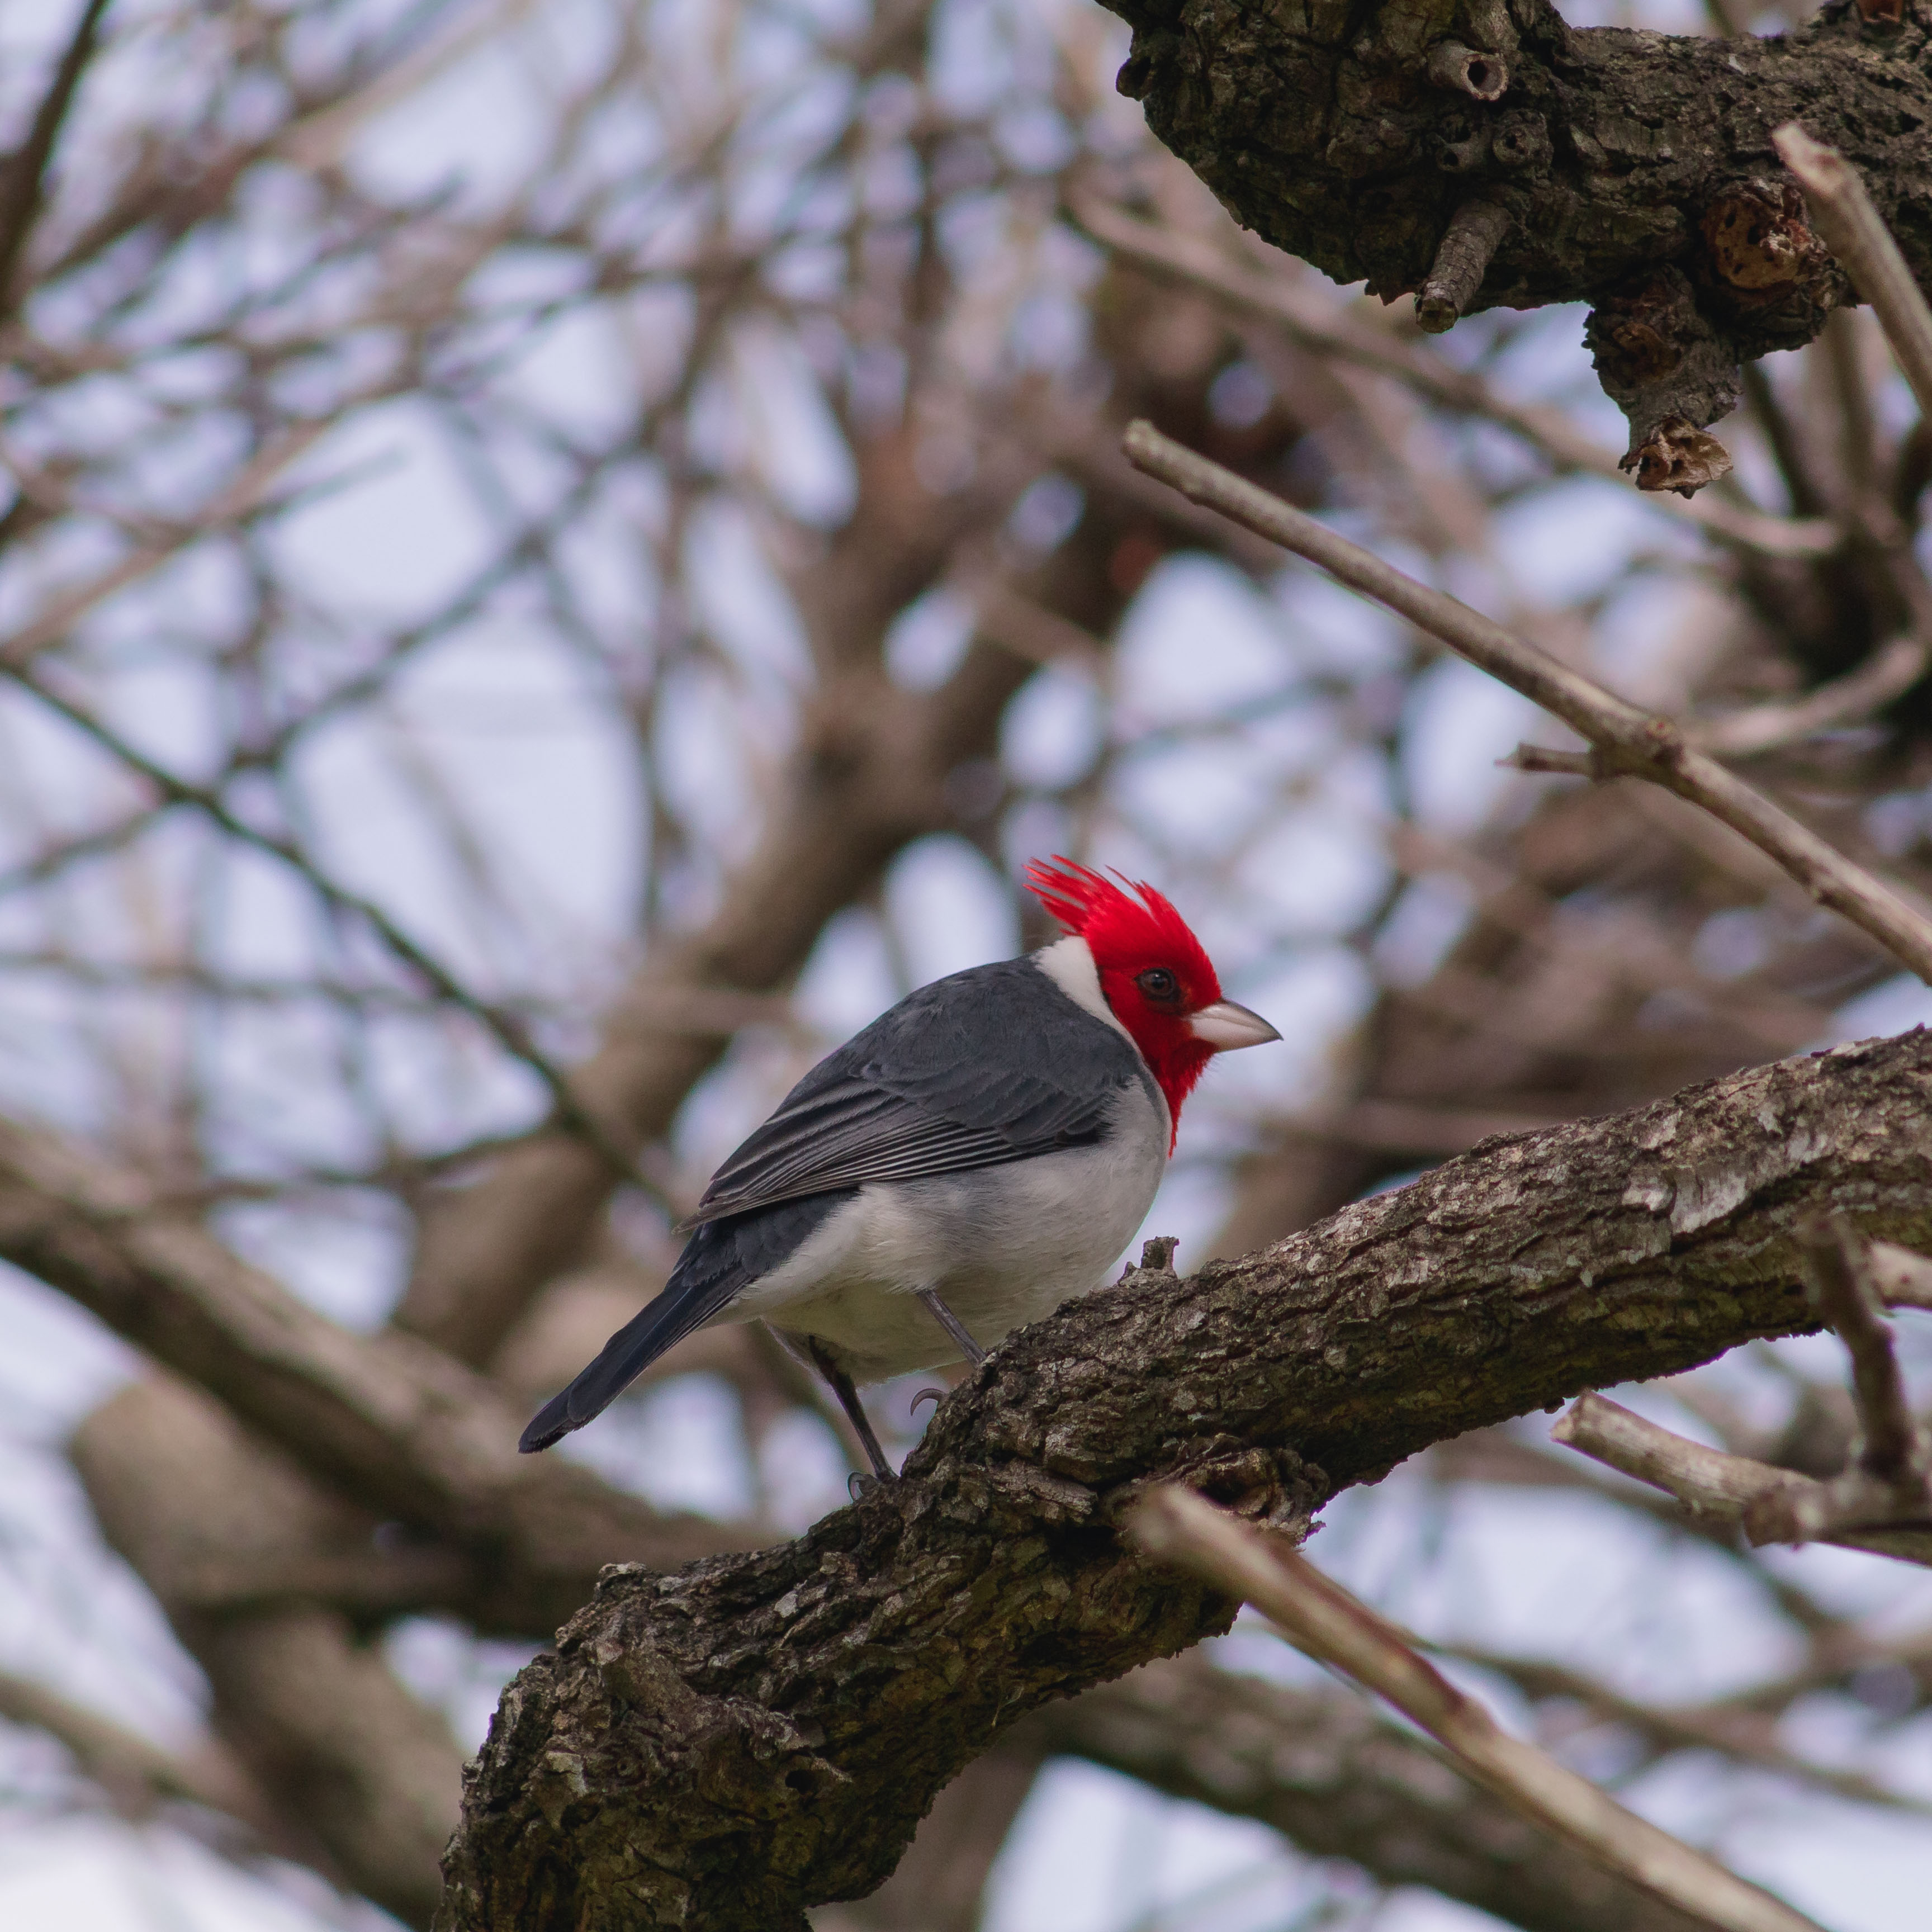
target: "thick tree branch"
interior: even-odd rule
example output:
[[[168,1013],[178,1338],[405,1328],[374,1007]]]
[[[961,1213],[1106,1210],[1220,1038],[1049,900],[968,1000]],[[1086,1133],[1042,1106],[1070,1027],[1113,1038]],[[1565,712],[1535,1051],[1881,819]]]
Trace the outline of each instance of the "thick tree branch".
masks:
[[[1468,1],[1434,8],[1393,0],[1370,10],[1228,9],[1201,0],[1108,0],[1135,30],[1119,88],[1144,103],[1150,128],[1197,172],[1244,224],[1345,284],[1361,279],[1387,298],[1424,287],[1459,211],[1478,200],[1510,218],[1459,310],[1587,299],[1596,304],[1589,333],[1601,377],[1630,421],[1630,462],[1646,488],[1694,488],[1714,470],[1699,433],[1736,404],[1738,361],[1808,342],[1849,293],[1844,274],[1803,219],[1803,206],[1773,146],[1772,130],[1792,118],[1842,152],[1868,183],[1920,285],[1932,278],[1932,236],[1919,212],[1932,199],[1932,95],[1922,20],[1868,22],[1850,0],[1834,0],[1802,28],[1772,39],[1714,39],[1568,27],[1547,0]],[[1454,49],[1494,57],[1480,90],[1446,82]]]
[[[1234,309],[1264,318],[1300,346],[1393,378],[1438,407],[1490,421],[1522,440],[1561,472],[1620,476],[1618,458],[1601,446],[1563,410],[1548,404],[1514,400],[1476,371],[1460,368],[1430,347],[1346,307],[1322,300],[1289,278],[1229,260],[1209,239],[1147,222],[1091,195],[1078,195],[1071,202],[1073,217],[1094,239],[1127,260],[1205,291]],[[1661,505],[1720,541],[1777,556],[1820,556],[1840,547],[1843,534],[1822,517],[1781,518],[1710,496],[1686,500],[1672,493]]]
[[[1932,1140],[1932,1040],[1918,1034],[1752,1070],[1626,1114],[1492,1143],[1259,1254],[1181,1280],[1147,1270],[1016,1334],[940,1409],[904,1476],[784,1548],[703,1562],[676,1577],[622,1568],[509,1690],[469,1782],[440,1922],[448,1928],[800,1927],[806,1904],[862,1894],[885,1876],[935,1790],[1026,1711],[1224,1628],[1232,1603],[1138,1559],[1115,1534],[1119,1512],[1150,1480],[1174,1478],[1290,1532],[1341,1486],[1375,1478],[1426,1444],[1560,1400],[1582,1387],[1679,1371],[1748,1339],[1814,1325],[1800,1280],[1799,1218],[1833,1208],[1867,1232],[1909,1241],[1932,1229],[1923,1176]]]
[[[1022,1745],[1004,1744],[974,1760],[940,1792],[904,1858],[885,1884],[863,1899],[814,1912],[813,1932],[980,1932],[986,1880],[1038,1773],[1038,1756]]]

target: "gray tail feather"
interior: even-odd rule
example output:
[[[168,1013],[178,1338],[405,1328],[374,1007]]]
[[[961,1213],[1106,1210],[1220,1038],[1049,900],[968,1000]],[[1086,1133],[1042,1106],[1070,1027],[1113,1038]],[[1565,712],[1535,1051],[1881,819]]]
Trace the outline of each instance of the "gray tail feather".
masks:
[[[649,1364],[706,1319],[718,1303],[694,1294],[676,1280],[608,1340],[596,1358],[538,1412],[519,1438],[519,1450],[526,1454],[542,1450],[590,1421],[610,1405]]]
[[[652,1361],[729,1305],[747,1286],[783,1263],[838,1205],[857,1191],[849,1188],[787,1201],[702,1224],[693,1233],[662,1292],[608,1340],[598,1357],[535,1415],[520,1440],[519,1449],[528,1454],[544,1449],[597,1417]]]

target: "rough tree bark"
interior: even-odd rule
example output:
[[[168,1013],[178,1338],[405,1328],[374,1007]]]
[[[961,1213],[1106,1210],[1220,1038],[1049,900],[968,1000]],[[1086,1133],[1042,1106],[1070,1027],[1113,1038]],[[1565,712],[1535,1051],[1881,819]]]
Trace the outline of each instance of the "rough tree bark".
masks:
[[[1567,26],[1547,0],[1397,0],[1366,10],[1309,0],[1238,7],[1226,0],[1104,0],[1135,29],[1119,88],[1144,104],[1152,131],[1195,170],[1242,224],[1344,283],[1361,279],[1386,298],[1416,291],[1422,325],[1441,328],[1471,310],[1585,299],[1594,304],[1588,334],[1605,388],[1628,416],[1639,487],[1690,491],[1728,466],[1721,448],[1700,432],[1736,404],[1741,362],[1808,342],[1851,293],[1772,146],[1770,130],[1790,118],[1844,152],[1862,173],[1922,286],[1932,284],[1932,82],[1923,9],[1894,0],[1834,0],[1800,30],[1773,38],[1706,39]]]
[[[1496,1141],[1268,1250],[1182,1280],[1148,1270],[1014,1335],[942,1408],[904,1475],[782,1549],[702,1562],[674,1576],[614,1568],[557,1642],[512,1683],[469,1779],[438,1923],[448,1928],[802,1928],[807,1904],[862,1894],[888,1873],[935,1791],[1027,1711],[1224,1629],[1234,1606],[1198,1584],[1142,1561],[1114,1533],[1119,1510],[1150,1480],[1178,1478],[1292,1534],[1342,1486],[1376,1479],[1419,1448],[1606,1382],[1678,1371],[1750,1338],[1810,1328],[1793,1231],[1826,1205],[1893,1239],[1932,1238],[1925,1173],[1932,1147],[1932,1039],[1919,1034],[1752,1070],[1623,1115]]]

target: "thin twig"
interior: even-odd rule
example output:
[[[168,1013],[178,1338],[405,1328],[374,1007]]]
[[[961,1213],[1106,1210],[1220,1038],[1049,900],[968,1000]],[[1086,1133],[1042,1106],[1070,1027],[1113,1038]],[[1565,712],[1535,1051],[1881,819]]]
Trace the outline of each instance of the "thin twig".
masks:
[[[520,1016],[472,993],[428,950],[414,939],[375,902],[336,884],[286,836],[261,830],[238,816],[217,790],[182,780],[137,748],[82,705],[54,688],[36,670],[0,660],[0,676],[19,685],[138,774],[169,802],[197,809],[232,838],[280,860],[300,876],[332,910],[352,916],[428,986],[437,997],[478,1022],[505,1052],[534,1072],[550,1095],[556,1126],[582,1138],[619,1178],[662,1201],[658,1185],[614,1140],[608,1127],[586,1108],[566,1073],[534,1042]]]
[[[1888,1484],[1922,1481],[1925,1444],[1912,1414],[1889,1327],[1880,1316],[1880,1298],[1861,1240],[1842,1223],[1834,1221],[1806,1232],[1800,1238],[1807,1262],[1807,1274],[1822,1312],[1839,1336],[1850,1356],[1853,1399],[1861,1424],[1861,1439],[1853,1458],[1856,1466],[1874,1480]]]
[[[165,531],[152,532],[130,553],[90,580],[56,596],[48,607],[0,642],[0,664],[20,667],[67,639],[83,616],[116,594],[147,577],[183,552],[229,526],[244,521],[265,510],[267,491],[276,478],[304,454],[333,425],[332,419],[300,423],[282,434],[250,459],[228,487],[200,514]],[[24,464],[0,443],[0,464],[21,484],[27,475]]]
[[[1782,160],[1803,189],[1814,224],[1861,295],[1873,308],[1924,415],[1932,419],[1932,312],[1857,172],[1836,151],[1814,140],[1795,122],[1774,129],[1772,138]]]
[[[1654,1755],[1685,1749],[1718,1751],[1738,1762],[1776,1772],[1856,1802],[1932,1815],[1932,1802],[1895,1790],[1862,1773],[1825,1765],[1787,1749],[1779,1740],[1775,1714],[1719,1702],[1694,1706],[1658,1705],[1626,1695],[1586,1672],[1545,1660],[1516,1658],[1474,1646],[1430,1646],[1438,1654],[1454,1657],[1504,1677],[1533,1700],[1564,1700],[1582,1706],[1594,1718],[1618,1724],[1640,1735]]]
[[[1635,1479],[1672,1494],[1693,1514],[1742,1523],[1748,1508],[1766,1495],[1820,1486],[1808,1478],[1742,1456],[1706,1447],[1656,1424],[1600,1394],[1586,1394],[1580,1396],[1550,1426],[1552,1439]]]
[[[1853,1496],[1835,1483],[1826,1483],[1748,1458],[1706,1448],[1646,1420],[1598,1394],[1580,1396],[1551,1427],[1552,1439],[1675,1497],[1694,1514],[1739,1524],[1752,1544],[1819,1540],[1932,1568],[1932,1531],[1907,1508],[1898,1521],[1886,1520],[1892,1504],[1865,1480]]]
[[[1190,1492],[1171,1486],[1154,1490],[1137,1506],[1130,1523],[1132,1534],[1152,1554],[1182,1564],[1261,1610],[1300,1648],[1375,1690],[1438,1742],[1467,1774],[1528,1817],[1672,1906],[1724,1932],[1820,1932],[1815,1922],[1618,1804],[1598,1788],[1531,1745],[1504,1733],[1484,1707],[1450,1684],[1396,1629],[1292,1551]]]
[[[1574,728],[1593,748],[1586,755],[1523,749],[1515,760],[1522,770],[1564,771],[1599,781],[1619,776],[1641,778],[1693,803],[1738,832],[1774,860],[1812,897],[1864,931],[1928,983],[1932,983],[1932,920],[1906,904],[1892,890],[1712,758],[1691,748],[1676,724],[1633,705],[1448,594],[1421,584],[1287,503],[1168,438],[1142,420],[1130,424],[1123,443],[1130,461],[1189,496],[1321,567],[1345,584],[1384,604]]]
[[[109,0],[88,0],[21,147],[7,160],[0,188],[0,315],[9,314],[15,305],[12,292],[16,265],[42,203],[46,167],[76,91],[95,50],[98,27]]]

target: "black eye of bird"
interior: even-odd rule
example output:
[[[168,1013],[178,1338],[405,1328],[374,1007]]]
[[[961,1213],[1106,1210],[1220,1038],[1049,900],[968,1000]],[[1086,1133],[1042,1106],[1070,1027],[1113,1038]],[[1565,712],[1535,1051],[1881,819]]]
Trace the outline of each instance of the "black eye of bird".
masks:
[[[1177,1000],[1179,994],[1178,983],[1174,974],[1165,968],[1150,968],[1138,975],[1135,983],[1147,999],[1156,1003],[1166,1004]]]

